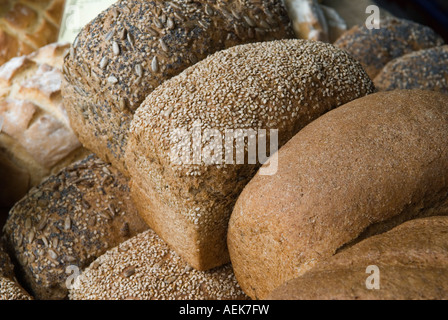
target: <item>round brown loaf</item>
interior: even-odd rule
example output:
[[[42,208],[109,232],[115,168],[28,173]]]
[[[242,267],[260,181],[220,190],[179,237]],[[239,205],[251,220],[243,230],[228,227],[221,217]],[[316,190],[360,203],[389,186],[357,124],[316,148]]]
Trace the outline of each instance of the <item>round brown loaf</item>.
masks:
[[[235,274],[243,290],[252,298],[265,298],[268,293],[286,281],[301,275],[345,246],[351,245],[370,236],[390,229],[404,221],[417,217],[445,214],[448,205],[447,194],[448,152],[446,136],[448,132],[448,96],[437,92],[417,90],[401,90],[372,94],[356,100],[329,112],[308,125],[278,151],[278,172],[272,176],[256,175],[245,188],[238,199],[230,219],[227,242]]]
[[[66,281],[78,267],[79,272],[107,250],[147,229],[147,226],[139,216],[130,198],[127,180],[116,170],[92,154],[82,161],[78,161],[46,179],[32,190],[10,210],[8,219],[4,227],[4,237],[8,250],[17,261],[18,277],[22,278],[25,287],[38,299],[65,299],[68,293]],[[72,268],[67,274],[67,267]]]
[[[334,45],[346,51],[359,61],[372,79],[382,70],[387,63],[394,59],[409,53],[420,50],[442,45],[444,44],[444,40],[430,28],[412,21],[390,17],[381,20],[379,29],[368,29],[364,24],[355,26],[343,34],[338,40],[334,42]]]
[[[44,177],[56,172],[67,165],[86,156],[87,152],[81,145],[71,128],[67,115],[62,105],[61,86],[62,77],[61,70],[64,56],[69,50],[69,44],[54,43],[43,47],[33,53],[12,59],[0,67],[0,170],[2,178],[0,182],[0,206],[10,207],[23,196],[33,186],[37,185]]]
[[[281,0],[269,1],[215,1],[211,2],[197,1],[164,1],[122,0],[111,6],[85,27],[74,42],[70,56],[66,60],[64,70],[65,78],[63,89],[66,105],[72,125],[83,145],[104,160],[111,163],[126,174],[124,155],[127,143],[129,126],[135,111],[150,92],[166,80],[215,52],[237,44],[295,37],[290,22]]]
[[[93,262],[85,271],[70,291],[70,299],[75,300],[249,300],[241,289],[234,277],[231,265],[227,265],[208,271],[198,271],[189,266],[184,260],[172,250],[151,230],[147,230],[110,250]]]
[[[0,65],[10,60],[11,58],[28,54],[46,45],[57,41],[65,0],[41,0],[37,1],[29,0],[2,0],[0,8]]]
[[[289,281],[272,291],[266,299],[271,300],[396,300],[446,300],[448,296],[448,231],[448,217],[432,217],[408,221],[386,233],[371,237],[349,248],[345,249],[302,276]],[[366,271],[369,266],[376,267],[378,289],[367,288],[366,281],[370,274]]]
[[[386,91],[404,89],[418,89],[439,91],[448,94],[448,45],[445,45],[424,50],[420,50],[403,56],[393,60],[386,65],[379,74],[375,77],[374,82],[377,89],[382,91]]]
[[[229,216],[238,195],[260,166],[259,156],[256,163],[250,165],[247,160],[242,164],[236,164],[234,150],[232,165],[223,159],[226,150],[222,150],[222,164],[207,164],[207,159],[201,158],[197,164],[187,162],[179,163],[172,161],[172,151],[177,144],[173,129],[200,130],[204,134],[206,129],[217,130],[223,139],[229,130],[250,129],[257,135],[259,129],[265,129],[268,136],[271,129],[278,130],[278,142],[280,146],[311,121],[333,108],[374,91],[372,83],[360,65],[347,54],[327,43],[302,40],[279,40],[237,46],[215,53],[164,83],[153,91],[137,111],[132,124],[126,159],[131,179],[131,192],[139,212],[151,228],[188,262],[197,269],[204,270],[227,263],[229,259],[225,241]],[[203,151],[210,147],[208,141],[202,140],[198,149]],[[224,149],[224,142],[219,139],[218,144]],[[245,154],[248,160],[246,144]]]

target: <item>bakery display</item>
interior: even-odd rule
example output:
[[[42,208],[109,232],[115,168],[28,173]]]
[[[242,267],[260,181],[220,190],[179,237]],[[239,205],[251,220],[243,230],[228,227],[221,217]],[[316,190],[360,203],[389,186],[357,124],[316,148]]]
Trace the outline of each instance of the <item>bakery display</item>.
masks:
[[[448,227],[448,217],[440,216],[409,221],[385,233],[371,237],[339,252],[310,271],[299,277],[289,281],[272,291],[268,296],[267,300],[411,300],[446,300],[448,296],[448,241],[447,233]],[[366,286],[370,272],[366,272],[369,266],[376,268],[379,276],[376,280],[376,290]]]
[[[237,46],[215,53],[162,84],[151,93],[136,112],[131,126],[126,161],[131,180],[131,193],[140,214],[151,228],[155,231],[189,263],[196,269],[205,270],[227,263],[226,235],[228,220],[234,204],[239,194],[260,167],[260,153],[249,161],[249,142],[240,149],[232,142],[245,144],[245,135],[254,139],[258,150],[268,145],[259,143],[262,132],[257,130],[265,130],[268,137],[272,136],[271,129],[278,132],[278,146],[282,145],[303,127],[326,112],[340,105],[373,92],[374,88],[371,81],[359,64],[346,53],[326,43],[306,40],[279,40]],[[199,159],[176,161],[173,153],[183,152],[190,158],[191,148],[200,151]],[[193,131],[205,136],[198,142],[193,140]],[[176,129],[186,130],[182,137],[176,137]],[[231,139],[230,157],[227,144],[223,139]],[[212,136],[206,137],[210,133],[208,129],[213,130]],[[238,132],[244,129],[252,132]]]
[[[76,300],[245,300],[249,299],[240,288],[233,274],[231,265],[227,265],[207,271],[198,271],[191,267],[150,229],[113,248],[97,259],[88,267],[70,291],[69,299]]]
[[[150,92],[166,80],[215,52],[238,44],[295,37],[283,1],[222,1],[212,2],[190,1],[160,1],[124,0],[114,4],[85,26],[73,44],[71,53],[65,61],[63,90],[65,98],[64,104],[67,109],[72,126],[83,145],[105,161],[110,162],[126,174],[124,155],[127,144],[129,126],[135,111]]]
[[[47,178],[32,190],[12,208],[3,230],[5,245],[16,261],[20,276],[26,288],[37,299],[65,299],[68,294],[67,282],[75,268],[80,272],[96,258],[107,250],[141,232],[147,230],[147,226],[137,213],[129,194],[128,181],[118,171],[92,154],[86,158],[72,164],[58,173]]]
[[[12,59],[0,67],[0,171],[2,178],[0,182],[0,206],[9,207],[25,195],[28,190],[50,174],[56,172],[72,162],[86,156],[87,152],[81,145],[70,126],[68,118],[62,103],[61,86],[62,77],[61,70],[64,56],[69,52],[69,44],[54,43],[43,47],[33,53]]]
[[[392,17],[388,17],[381,20],[379,29],[369,29],[363,24],[354,26],[343,34],[339,39],[334,42],[334,45],[348,52],[361,63],[370,77],[374,79],[387,63],[394,59],[415,51],[440,46],[444,44],[444,40],[436,33],[431,28],[409,20]]]
[[[373,80],[377,89],[381,91],[387,91],[403,89],[420,89],[438,91],[448,94],[448,45],[434,47],[429,49],[416,51],[390,61]]]
[[[0,66],[11,59],[11,58],[24,55],[29,54],[48,44],[53,43],[57,41],[65,0],[2,0],[0,7]]]
[[[403,222],[414,218],[446,214],[448,185],[445,178],[448,172],[448,150],[445,137],[448,133],[448,96],[438,92],[418,90],[397,90],[372,94],[348,103],[325,114],[303,129],[278,151],[278,172],[272,176],[256,175],[244,189],[237,201],[230,219],[227,240],[231,260],[236,277],[243,290],[252,298],[265,299],[268,293],[286,281],[301,275],[338,251],[371,236],[386,231]]]

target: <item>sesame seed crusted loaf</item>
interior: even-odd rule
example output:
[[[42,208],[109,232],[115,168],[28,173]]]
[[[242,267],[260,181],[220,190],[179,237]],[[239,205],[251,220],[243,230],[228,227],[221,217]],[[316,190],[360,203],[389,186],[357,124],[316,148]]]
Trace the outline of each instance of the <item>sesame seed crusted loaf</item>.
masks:
[[[110,250],[98,258],[87,268],[70,291],[69,298],[73,300],[249,300],[236,281],[230,264],[207,271],[198,271],[191,267],[151,230],[147,230]]]
[[[444,44],[444,39],[428,27],[409,20],[392,17],[388,17],[381,20],[380,25],[380,29],[368,29],[364,24],[355,26],[350,29],[334,42],[334,45],[345,50],[361,63],[372,80],[381,71],[388,62],[411,52],[442,45]]]
[[[388,232],[368,238],[353,246],[343,250],[302,276],[289,281],[272,291],[268,296],[267,300],[329,300],[365,300],[370,299],[377,300],[381,299],[390,300],[446,300],[448,296],[448,217],[436,217],[417,219],[406,222]],[[370,274],[366,272],[368,266],[376,266],[380,276],[376,280],[379,287],[378,291],[366,288],[366,281]]]
[[[269,1],[236,0],[228,1],[191,1],[183,0],[163,1],[123,0],[114,4],[85,27],[74,42],[71,53],[65,62],[64,71],[65,78],[63,89],[66,107],[73,127],[83,145],[104,160],[110,162],[125,174],[127,173],[123,157],[127,143],[129,126],[135,111],[147,95],[163,82],[214,52],[237,44],[295,37],[290,22],[281,0]]]
[[[24,286],[37,299],[65,299],[68,293],[67,284],[68,278],[78,267],[80,271],[108,249],[113,247],[148,228],[137,212],[130,198],[127,179],[116,170],[93,155],[92,155],[65,168],[58,173],[47,178],[40,184],[34,188],[12,208],[3,230],[5,242],[8,250],[17,262],[18,270],[17,274]],[[68,274],[67,267],[71,268]]]
[[[2,179],[0,181],[0,206],[10,207],[23,196],[33,186],[37,185],[45,177],[52,173],[56,172],[66,165],[87,155],[70,126],[68,118],[62,104],[61,87],[62,76],[61,72],[64,56],[69,50],[69,44],[54,43],[43,47],[28,55],[13,58],[0,67],[0,170]]]
[[[63,0],[2,0],[0,7],[0,65],[10,60],[11,58],[28,54],[48,44],[55,42],[57,39],[65,1]]]
[[[259,168],[260,158],[251,165],[248,160],[242,162],[235,160],[236,152],[231,150],[230,164],[222,158],[222,164],[218,164],[219,151],[215,151],[217,161],[211,162],[206,157],[207,150],[217,141],[210,143],[206,138],[193,147],[203,152],[203,156],[196,163],[172,161],[172,151],[182,144],[186,146],[191,139],[177,141],[174,130],[183,129],[189,132],[200,130],[205,137],[206,129],[216,130],[223,139],[232,129],[236,136],[239,129],[252,129],[257,136],[259,128],[265,130],[268,138],[273,130],[278,130],[278,142],[280,146],[307,124],[326,112],[340,105],[373,92],[373,84],[358,62],[342,51],[327,43],[295,39],[255,43],[236,46],[216,53],[190,67],[179,75],[168,80],[152,92],[137,111],[132,122],[126,160],[131,179],[131,194],[140,214],[152,229],[192,266],[200,270],[206,270],[229,262],[226,244],[227,223],[237,196]],[[223,151],[221,157],[226,153],[222,141],[218,140],[218,149]],[[247,160],[248,144],[245,150],[240,150]],[[234,140],[245,140],[241,135]],[[261,145],[255,141],[259,151]]]
[[[448,94],[448,45],[444,45],[414,52],[408,54],[393,60],[386,65],[379,74],[375,77],[374,82],[378,90],[386,91],[401,89],[414,89],[433,90],[442,92]]]
[[[446,178],[448,171],[448,151],[446,137],[448,133],[448,96],[438,92],[415,90],[399,90],[375,93],[351,102],[327,113],[304,128],[278,151],[278,174],[271,176],[256,175],[245,188],[238,199],[230,219],[227,237],[229,251],[236,278],[244,291],[252,298],[264,299],[269,293],[284,282],[301,275],[338,251],[376,234],[389,230],[403,222],[414,218],[446,214],[448,207],[448,186]]]

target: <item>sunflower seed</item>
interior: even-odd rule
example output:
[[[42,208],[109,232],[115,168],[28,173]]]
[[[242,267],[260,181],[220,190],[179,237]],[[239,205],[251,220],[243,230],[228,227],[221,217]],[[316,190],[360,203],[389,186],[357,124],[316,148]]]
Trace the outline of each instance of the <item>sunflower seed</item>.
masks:
[[[140,64],[136,64],[135,67],[135,71],[138,77],[142,77],[143,73],[143,70],[141,65]]]
[[[100,68],[102,69],[106,68],[106,65],[107,67],[109,61],[107,57],[103,57],[100,62]]]
[[[249,16],[245,15],[243,17],[245,22],[251,27],[256,27],[256,24]]]
[[[113,53],[116,57],[117,56],[120,54],[120,48],[117,42],[115,40],[112,44],[112,47]]]
[[[169,50],[168,46],[166,44],[163,40],[162,37],[159,41],[160,44],[163,51],[168,52]]]
[[[109,76],[111,77],[108,77],[107,81],[109,82],[107,83],[116,84],[118,81],[119,80],[115,77],[113,76]]]
[[[71,227],[71,220],[69,216],[67,216],[64,221],[64,228],[65,230],[69,230]]]
[[[30,229],[31,227],[31,223],[32,223],[30,218],[28,217],[25,221],[25,229]]]
[[[214,12],[212,8],[207,4],[205,4],[205,13],[210,16],[213,16],[214,14]]]
[[[174,25],[174,20],[170,17],[169,19],[168,17],[167,24],[167,28],[170,30],[174,28],[175,24]]]
[[[163,29],[164,27],[160,20],[159,20],[157,17],[154,21],[155,26],[159,29]]]
[[[58,254],[57,256],[56,252],[51,249],[49,249],[48,252],[49,256],[54,260],[55,260],[58,258]]]
[[[151,68],[153,72],[157,72],[159,71],[159,67],[158,60],[156,56],[154,56],[154,58],[152,60],[151,64]]]

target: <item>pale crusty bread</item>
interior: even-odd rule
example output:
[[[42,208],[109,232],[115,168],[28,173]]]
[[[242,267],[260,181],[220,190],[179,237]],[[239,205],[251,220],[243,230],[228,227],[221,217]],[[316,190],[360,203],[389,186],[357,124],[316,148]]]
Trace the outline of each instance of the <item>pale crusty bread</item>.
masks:
[[[107,250],[137,234],[148,229],[147,226],[137,213],[129,194],[128,181],[119,172],[93,155],[91,155],[81,161],[75,162],[58,173],[47,178],[40,184],[29,191],[29,193],[12,208],[3,230],[5,243],[8,250],[17,262],[18,274],[27,290],[37,299],[65,299],[68,293],[67,280],[75,271],[74,266],[80,272],[96,258]],[[73,268],[67,274],[67,267]]]
[[[151,230],[147,230],[110,250],[93,262],[85,271],[70,291],[69,298],[73,300],[218,300],[245,300],[249,299],[240,288],[233,274],[231,264],[207,271],[197,271],[191,267]]]
[[[335,254],[337,250],[375,234],[388,230],[404,221],[417,217],[445,214],[448,203],[447,195],[448,152],[446,136],[448,132],[448,96],[438,92],[415,90],[401,90],[372,94],[349,103],[327,113],[303,129],[278,152],[278,173],[272,176],[255,175],[238,199],[230,219],[227,241],[235,274],[243,290],[252,298],[265,298],[268,293],[286,281],[301,275],[323,260]]]
[[[390,61],[375,78],[374,81],[377,90],[384,91],[403,89],[418,89],[439,91],[448,94],[448,45],[444,45],[427,49],[416,51]]]
[[[340,252],[334,256],[321,263],[315,268],[300,277],[289,281],[272,291],[268,296],[267,300],[365,300],[369,299],[374,300],[446,300],[448,296],[448,217],[432,217],[408,221],[385,233],[368,238],[355,245]],[[367,269],[370,265],[376,267],[378,289],[367,288],[366,283],[372,272]]]
[[[46,45],[57,41],[65,0],[2,0],[0,4],[0,66],[12,58],[28,54]]]
[[[136,112],[131,128],[126,160],[131,177],[131,193],[139,212],[151,228],[159,234],[179,254],[195,268],[204,270],[221,265],[229,261],[226,245],[226,235],[228,220],[238,195],[260,166],[259,157],[256,164],[248,164],[247,160],[242,164],[226,164],[223,158],[222,165],[206,164],[207,159],[201,158],[197,164],[173,162],[171,156],[177,142],[171,131],[176,129],[195,130],[216,129],[223,139],[229,129],[266,129],[269,135],[272,128],[278,130],[278,142],[280,146],[311,121],[333,108],[374,91],[373,84],[359,64],[344,52],[327,43],[302,40],[279,40],[237,46],[218,52],[199,62],[155,89]],[[200,142],[200,150],[208,150],[208,142],[204,140]],[[223,145],[222,159],[225,152]],[[219,140],[220,146],[225,142]]]
[[[409,20],[392,17],[387,17],[381,20],[379,29],[373,29],[369,30],[364,24],[354,26],[342,35],[339,39],[334,42],[334,45],[348,52],[356,59],[360,62],[370,77],[374,79],[387,63],[394,59],[415,51],[439,46],[444,44],[444,39],[431,29],[431,28]]]
[[[150,92],[166,80],[215,52],[242,43],[288,38],[294,38],[292,27],[281,0],[208,2],[200,1],[163,1],[123,0],[111,6],[85,27],[74,42],[71,54],[66,60],[64,68],[65,80],[63,86],[66,107],[73,127],[83,145],[104,160],[111,163],[126,174],[124,155],[127,143],[129,126],[135,111]]]
[[[31,187],[36,185],[45,177],[74,161],[86,156],[87,152],[81,145],[70,126],[68,118],[62,104],[61,87],[62,76],[61,71],[64,56],[69,52],[69,44],[54,43],[43,47],[33,53],[12,59],[0,67],[0,170],[3,174],[0,183],[0,206],[11,206],[24,195]]]

